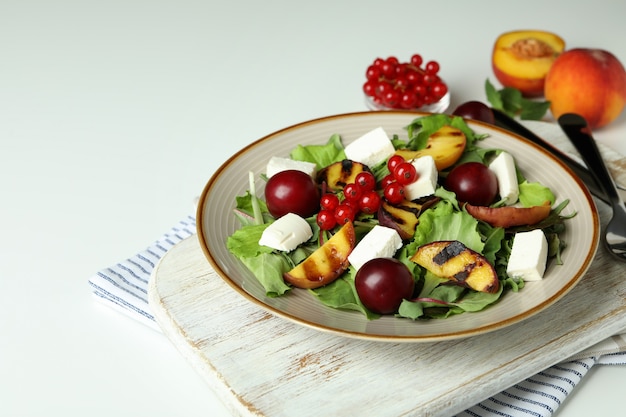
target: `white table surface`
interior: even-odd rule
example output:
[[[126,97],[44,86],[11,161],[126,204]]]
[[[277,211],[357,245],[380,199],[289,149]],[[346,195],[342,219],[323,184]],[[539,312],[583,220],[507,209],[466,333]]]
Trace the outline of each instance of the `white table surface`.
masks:
[[[559,33],[570,47],[596,47],[609,50],[626,64],[626,3],[615,1],[527,1],[513,5],[506,2],[332,1],[119,1],[4,1],[0,3],[0,231],[0,416],[171,416],[228,416],[222,405],[164,336],[94,301],[86,281],[96,271],[143,249],[183,217],[193,213],[193,200],[213,172],[227,157],[251,141],[286,126],[312,118],[365,109],[360,90],[366,67],[375,57],[393,55],[407,60],[413,52],[438,61],[452,92],[452,107],[471,99],[485,100],[484,80],[495,82],[490,63],[491,47],[498,34],[512,29],[539,28]],[[561,417],[590,416],[594,411],[617,409],[625,393],[626,367],[596,366],[555,414]],[[598,140],[626,154],[626,116],[624,112],[616,122],[594,134]]]

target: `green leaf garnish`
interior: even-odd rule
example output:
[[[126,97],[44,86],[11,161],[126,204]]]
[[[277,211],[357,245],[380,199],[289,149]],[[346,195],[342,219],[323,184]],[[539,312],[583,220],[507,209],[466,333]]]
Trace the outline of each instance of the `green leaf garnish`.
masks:
[[[523,120],[541,120],[545,115],[550,106],[550,101],[538,101],[524,98],[519,90],[511,87],[507,87],[497,90],[489,80],[488,78],[485,83],[485,90],[487,99],[493,108],[502,111],[512,117],[518,116]]]

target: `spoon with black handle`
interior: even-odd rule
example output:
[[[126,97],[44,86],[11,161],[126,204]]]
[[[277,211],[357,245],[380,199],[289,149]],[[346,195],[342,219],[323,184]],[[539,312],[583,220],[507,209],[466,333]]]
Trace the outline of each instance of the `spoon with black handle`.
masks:
[[[586,165],[598,184],[604,189],[605,194],[609,201],[613,211],[612,217],[605,229],[604,240],[607,249],[618,259],[626,262],[626,206],[619,195],[616,188],[615,183],[604,162],[586,121],[582,116],[568,112],[558,118],[558,122],[561,127],[580,154]]]

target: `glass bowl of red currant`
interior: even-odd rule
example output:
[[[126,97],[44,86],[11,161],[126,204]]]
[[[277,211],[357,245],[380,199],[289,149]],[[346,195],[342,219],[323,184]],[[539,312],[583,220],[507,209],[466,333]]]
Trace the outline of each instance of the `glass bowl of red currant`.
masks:
[[[445,111],[450,103],[450,95],[447,84],[439,76],[440,64],[436,61],[429,61],[424,63],[422,56],[418,54],[413,54],[409,62],[401,62],[394,56],[384,58],[376,58],[366,71],[366,80],[363,87],[367,107],[371,110],[412,110],[436,113]]]

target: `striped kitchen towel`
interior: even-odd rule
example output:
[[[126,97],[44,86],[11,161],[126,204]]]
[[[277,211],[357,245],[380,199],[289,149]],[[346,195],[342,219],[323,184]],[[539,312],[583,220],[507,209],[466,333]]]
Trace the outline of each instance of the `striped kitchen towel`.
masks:
[[[549,417],[557,410],[559,406],[594,365],[626,365],[626,333],[608,338],[559,364],[553,366],[460,413],[457,417],[535,416],[540,417]],[[152,271],[165,253],[175,245],[196,232],[196,224],[194,216],[188,216],[180,221],[154,243],[141,252],[127,259],[100,271],[90,278],[88,282],[95,298],[160,332],[148,303],[148,283]]]
[[[155,242],[144,250],[129,258],[100,271],[90,278],[88,282],[96,299],[103,302],[121,312],[159,331],[161,331],[155,320],[148,302],[148,282],[153,269],[166,252],[176,244],[188,237],[192,236],[196,231],[195,217],[189,216],[179,222]]]

